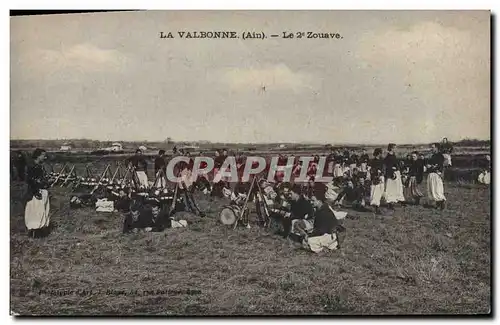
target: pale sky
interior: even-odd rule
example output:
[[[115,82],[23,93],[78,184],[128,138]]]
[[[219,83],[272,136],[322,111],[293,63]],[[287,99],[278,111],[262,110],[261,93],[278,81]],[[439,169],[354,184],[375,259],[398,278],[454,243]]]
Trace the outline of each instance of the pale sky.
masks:
[[[101,140],[163,140],[170,137],[177,141],[252,142],[386,143],[418,143],[435,141],[447,136],[451,140],[468,138],[490,139],[490,13],[486,11],[239,11],[148,11],[15,17],[11,18],[11,139],[54,139],[85,138]],[[268,35],[291,31],[340,32],[342,40],[315,39],[279,39],[253,40],[231,39],[179,39],[177,31],[263,31]],[[159,39],[159,31],[175,33],[176,39]]]

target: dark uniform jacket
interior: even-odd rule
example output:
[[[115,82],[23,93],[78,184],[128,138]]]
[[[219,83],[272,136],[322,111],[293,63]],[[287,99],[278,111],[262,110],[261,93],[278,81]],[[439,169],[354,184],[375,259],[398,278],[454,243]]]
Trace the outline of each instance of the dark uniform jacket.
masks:
[[[331,234],[335,233],[339,223],[335,216],[327,204],[325,203],[316,211],[314,223],[314,227],[312,232],[311,237],[320,236],[327,234]]]
[[[41,198],[40,190],[49,188],[49,183],[43,168],[41,164],[34,164],[28,168],[27,177],[27,182],[28,186],[25,198],[27,202],[32,200],[34,195]]]

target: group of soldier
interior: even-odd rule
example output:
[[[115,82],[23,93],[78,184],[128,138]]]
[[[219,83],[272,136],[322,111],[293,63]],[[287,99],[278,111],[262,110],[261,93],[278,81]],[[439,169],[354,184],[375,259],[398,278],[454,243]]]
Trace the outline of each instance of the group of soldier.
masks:
[[[249,196],[245,202],[265,202],[265,213],[260,209],[260,214],[266,214],[268,219],[280,221],[281,231],[287,239],[292,234],[298,235],[304,247],[316,252],[326,249],[335,249],[339,247],[338,235],[342,230],[339,220],[340,212],[335,210],[339,207],[361,211],[373,210],[377,214],[384,214],[380,204],[385,201],[388,211],[394,211],[396,204],[419,204],[423,194],[420,187],[427,172],[427,197],[438,208],[444,209],[446,200],[444,193],[443,174],[446,167],[451,165],[451,146],[445,142],[431,145],[432,154],[429,158],[415,151],[401,159],[396,155],[396,144],[389,144],[384,157],[382,148],[375,148],[371,158],[365,149],[360,156],[349,150],[334,150],[327,156],[323,171],[318,173],[320,156],[316,156],[307,166],[295,160],[290,181],[284,179],[284,172],[280,169],[271,180],[262,176],[268,172],[268,167],[258,176],[259,182],[252,190],[250,182],[231,182],[217,175],[228,156],[227,150],[217,150],[214,159],[214,169],[212,173],[200,175],[189,183],[181,182],[177,190],[187,194],[199,189],[213,197],[227,197],[235,204],[242,204],[235,198]],[[34,165],[25,174],[26,162],[19,156],[14,164],[20,179],[27,175],[29,192],[25,214],[27,228],[36,236],[42,228],[47,228],[49,218],[48,185],[41,166],[46,158],[45,151],[37,148],[33,154]],[[125,233],[139,229],[150,231],[162,231],[177,222],[171,216],[177,202],[165,208],[153,194],[147,202],[132,199],[130,192],[123,190],[114,206],[125,213],[123,229]],[[126,161],[137,177],[139,188],[157,193],[169,185],[165,177],[167,158],[163,149],[154,160],[155,183],[148,179],[148,162],[140,149],[135,154]],[[192,171],[194,158],[184,153],[190,160],[177,164],[175,174]],[[305,167],[307,171],[307,182],[293,181]],[[315,182],[317,175],[332,176],[332,181],[328,183]],[[236,159],[239,175],[246,158],[239,155]],[[280,154],[278,165],[287,164],[288,157]],[[200,216],[204,215],[197,207],[191,195],[193,210]],[[258,188],[261,192],[260,200],[256,195]]]
[[[319,155],[305,167],[300,161],[294,163],[291,182],[283,181],[284,172],[276,172],[274,179],[259,183],[262,188],[271,187],[275,193],[273,198],[267,198],[268,218],[281,220],[282,232],[288,238],[292,221],[296,226],[295,234],[300,234],[301,242],[312,251],[319,251],[338,247],[338,229],[342,229],[338,219],[339,211],[334,210],[339,206],[359,211],[368,211],[372,209],[376,214],[391,214],[395,209],[396,204],[418,204],[424,195],[420,187],[424,179],[424,173],[427,173],[427,198],[437,208],[444,209],[446,200],[444,193],[443,173],[446,167],[451,165],[450,146],[442,143],[431,144],[431,156],[427,157],[415,151],[400,160],[396,154],[396,145],[390,143],[384,157],[382,148],[375,148],[371,158],[365,149],[359,156],[352,151],[335,150],[327,157],[323,175],[333,175],[333,181],[329,183],[315,182],[319,166]],[[215,177],[228,155],[226,149],[215,152],[215,168],[211,175],[202,175],[186,188],[192,190],[203,179],[205,193],[210,195],[229,198],[235,205],[245,201],[237,198],[250,196],[249,202],[255,201],[256,190],[250,191],[250,182],[229,182],[223,177]],[[139,150],[129,161],[139,173],[146,175],[146,161]],[[165,151],[161,150],[155,160],[155,174],[166,165]],[[298,175],[303,168],[307,169],[308,182],[294,182],[293,177]],[[178,171],[193,170],[192,157],[190,162],[178,167]],[[245,163],[245,157],[236,157],[238,171]],[[288,157],[281,154],[278,160],[278,165],[286,164]],[[382,210],[381,206],[384,201],[387,211]],[[267,165],[262,174],[267,175]],[[148,179],[142,176],[146,185]]]

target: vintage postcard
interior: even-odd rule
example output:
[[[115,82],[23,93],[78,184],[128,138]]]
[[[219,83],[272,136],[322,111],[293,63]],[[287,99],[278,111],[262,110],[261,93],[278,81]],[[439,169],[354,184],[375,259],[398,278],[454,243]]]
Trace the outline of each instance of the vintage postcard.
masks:
[[[10,235],[10,310],[14,316],[68,315],[253,316],[338,315],[486,315],[491,313],[491,15],[490,11],[160,11],[152,10],[11,16],[10,21]]]

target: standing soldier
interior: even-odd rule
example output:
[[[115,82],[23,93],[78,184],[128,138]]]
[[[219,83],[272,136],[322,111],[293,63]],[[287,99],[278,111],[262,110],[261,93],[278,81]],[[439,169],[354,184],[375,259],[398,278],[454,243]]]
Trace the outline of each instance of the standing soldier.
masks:
[[[220,174],[218,177],[219,172],[223,172],[220,170],[226,158],[227,152],[227,150],[223,150],[221,155],[221,149],[220,151],[219,149],[215,151],[214,166],[213,172],[213,176],[212,181],[213,179],[214,183],[218,183],[221,179]]]
[[[158,154],[154,162],[155,177],[159,177],[158,180],[157,185],[156,183],[157,188],[163,188],[167,187],[165,175],[166,176],[165,150],[161,149]]]
[[[26,165],[27,165],[25,156],[24,156],[23,152],[17,150],[14,162],[17,174],[17,178],[21,181],[25,181],[26,171]]]
[[[27,189],[25,213],[25,224],[28,230],[28,235],[34,238],[38,238],[47,236],[49,232],[50,216],[49,218],[50,207],[49,196],[48,192],[49,184],[42,165],[46,158],[46,154],[45,150],[37,148],[33,153],[33,165],[28,168],[27,177],[28,189]]]
[[[443,154],[444,160],[444,167],[451,167],[452,165],[451,153],[453,152],[453,147],[451,143],[449,143],[447,138],[443,138],[441,146],[441,153]]]
[[[343,176],[342,160],[343,158],[341,153],[337,148],[334,152],[334,164],[333,177],[336,178],[342,178]]]
[[[364,149],[363,148],[362,153],[359,159],[360,167],[360,171],[363,173],[365,173],[365,177],[368,170],[367,171],[368,164],[370,159],[366,149]]]
[[[422,178],[423,170],[420,163],[418,159],[418,153],[415,151],[411,153],[411,156],[407,166],[408,170],[408,180],[405,185],[405,193],[406,191],[405,197],[408,199],[413,197],[415,205],[419,205],[421,197],[423,197],[422,193],[418,187],[419,182],[417,181]]]
[[[370,205],[374,207],[376,214],[381,214],[380,209],[381,198],[382,198],[384,191],[384,162],[382,158],[382,148],[376,148],[373,154],[374,158],[370,162],[371,183],[370,192]]]
[[[356,154],[354,150],[352,150],[350,151],[349,162],[348,160],[350,172],[351,178],[353,175],[353,170],[359,166],[359,158],[357,154]]]
[[[400,202],[404,202],[403,188],[400,167],[398,159],[395,154],[395,149],[396,145],[393,143],[388,144],[388,151],[387,155],[384,160],[385,168],[385,179],[386,183],[384,196],[387,203],[390,209],[394,211],[394,204]]]
[[[137,148],[135,155],[127,159],[127,163],[129,168],[133,167],[139,182],[139,186],[145,189],[149,187],[147,172],[147,163],[142,153],[142,150],[138,149]]]
[[[445,158],[440,150],[438,142],[431,145],[432,155],[428,162],[427,166],[428,176],[427,181],[428,197],[431,202],[435,202],[437,208],[445,209],[445,204],[446,198],[444,194],[444,186],[442,178],[443,168]]]
[[[442,142],[440,146],[440,150],[443,155],[444,159],[442,175],[443,180],[445,177],[444,175],[446,170],[452,166],[452,159],[451,155],[453,151],[453,147],[451,143],[449,143],[447,138],[443,138]]]

